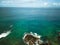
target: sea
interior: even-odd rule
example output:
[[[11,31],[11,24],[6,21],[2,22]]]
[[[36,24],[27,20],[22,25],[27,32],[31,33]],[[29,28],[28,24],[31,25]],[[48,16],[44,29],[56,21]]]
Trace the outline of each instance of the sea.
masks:
[[[0,7],[0,34],[7,31],[11,30],[11,32],[7,37],[0,39],[0,45],[27,45],[25,44],[24,43],[22,39],[23,36],[25,32],[27,33],[31,32],[36,33],[42,36],[43,37],[47,37],[54,42],[55,41],[56,42],[58,38],[54,38],[58,36],[59,36],[60,28],[60,8],[27,8],[13,7]],[[53,43],[53,45],[56,45],[54,44],[59,45],[55,43],[56,44]]]

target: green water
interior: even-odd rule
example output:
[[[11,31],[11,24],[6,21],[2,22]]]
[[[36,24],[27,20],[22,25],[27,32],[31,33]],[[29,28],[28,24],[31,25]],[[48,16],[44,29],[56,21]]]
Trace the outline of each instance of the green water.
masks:
[[[6,8],[1,7],[0,10],[0,33],[4,32],[5,31],[11,30],[11,34],[4,38],[0,39],[0,44],[3,45],[25,45],[23,42],[22,38],[24,33],[27,32],[35,32],[42,36],[43,37],[47,36],[52,42],[52,45],[59,45],[57,38],[58,34],[58,33],[60,30],[60,9],[58,8],[14,8],[10,7],[12,8],[8,8],[4,7]],[[10,29],[10,25],[14,25],[11,27]]]

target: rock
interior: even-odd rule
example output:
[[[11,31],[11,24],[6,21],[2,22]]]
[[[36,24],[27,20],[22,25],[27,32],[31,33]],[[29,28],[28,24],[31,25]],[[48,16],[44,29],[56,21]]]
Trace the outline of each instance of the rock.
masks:
[[[43,41],[39,39],[42,37],[36,33],[29,32],[31,33],[25,33],[23,37],[24,44],[25,43],[28,45],[39,45],[43,43]]]

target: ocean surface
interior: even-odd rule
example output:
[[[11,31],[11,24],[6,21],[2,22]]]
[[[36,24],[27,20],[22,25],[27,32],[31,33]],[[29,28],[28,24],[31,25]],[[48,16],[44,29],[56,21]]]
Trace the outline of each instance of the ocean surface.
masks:
[[[0,7],[0,34],[9,30],[11,30],[11,35],[10,33],[7,37],[0,39],[0,44],[3,45],[25,45],[23,42],[22,38],[25,32],[33,32],[37,33],[42,36],[42,37],[47,36],[49,39],[57,41],[54,39],[58,39],[54,37],[56,37],[60,34],[57,33],[60,32],[60,8],[25,8],[11,7]],[[53,45],[55,45],[54,42]],[[57,43],[56,45],[58,45]]]

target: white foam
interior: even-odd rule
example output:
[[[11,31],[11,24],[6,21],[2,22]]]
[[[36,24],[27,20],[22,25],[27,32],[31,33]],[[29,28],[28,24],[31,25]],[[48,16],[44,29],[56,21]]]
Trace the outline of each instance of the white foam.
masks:
[[[28,34],[26,34],[25,33],[23,38],[24,40],[27,35]]]
[[[39,38],[41,38],[41,36],[36,33],[33,34],[32,32],[32,36]]]
[[[28,35],[32,35],[32,36],[37,38],[41,38],[41,36],[36,33],[29,32],[31,33],[25,33],[23,39]]]
[[[10,25],[10,28],[14,26],[12,25]]]
[[[0,34],[0,38],[2,38],[7,36],[12,32],[10,31],[5,32],[7,33],[2,33]]]

